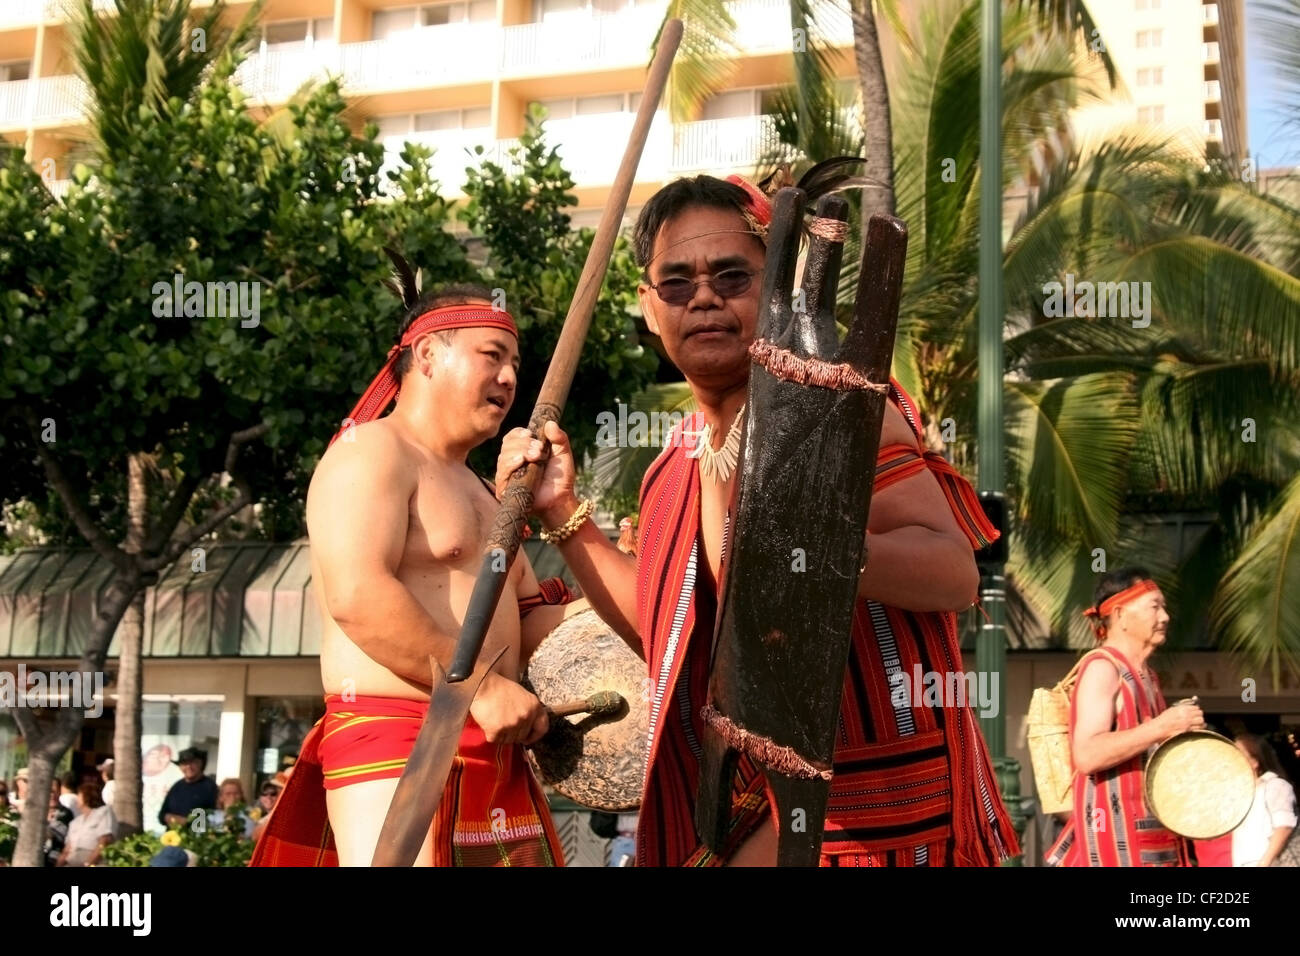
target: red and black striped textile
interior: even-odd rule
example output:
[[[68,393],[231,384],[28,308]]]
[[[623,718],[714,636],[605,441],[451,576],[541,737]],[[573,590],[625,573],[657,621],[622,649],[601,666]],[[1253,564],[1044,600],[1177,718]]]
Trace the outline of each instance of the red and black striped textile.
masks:
[[[1144,772],[1146,753],[1137,755],[1109,769],[1093,774],[1075,774],[1073,782],[1073,815],[1045,858],[1048,865],[1074,867],[1166,867],[1190,865],[1185,840],[1163,827],[1145,805]],[[1077,718],[1077,691],[1086,669],[1105,657],[1119,672],[1121,709],[1112,728],[1117,731],[1129,730],[1165,711],[1166,703],[1153,670],[1145,670],[1153,693],[1149,697],[1126,657],[1111,646],[1090,651],[1091,658],[1082,661],[1071,697],[1070,716],[1071,733]]]
[[[955,673],[963,670],[954,613],[916,613],[862,600],[855,611],[850,659],[844,687],[822,861],[824,865],[994,865],[1020,851],[1000,796],[987,749],[969,703],[927,706],[892,693],[891,675],[921,672]],[[706,700],[712,633],[716,615],[716,586],[699,554],[699,471],[689,454],[703,422],[699,414],[682,425],[643,479],[638,540],[638,620],[651,683],[649,747],[638,838],[638,865],[714,865],[720,861],[699,845],[693,826],[699,771],[700,708]],[[918,444],[882,447],[878,458],[876,490],[926,471],[938,482],[972,547],[981,547],[997,538],[969,484],[938,455],[921,453],[919,418],[912,400],[893,382],[890,397],[912,426]],[[743,757],[733,787],[733,819],[723,858],[770,816],[762,775]]]

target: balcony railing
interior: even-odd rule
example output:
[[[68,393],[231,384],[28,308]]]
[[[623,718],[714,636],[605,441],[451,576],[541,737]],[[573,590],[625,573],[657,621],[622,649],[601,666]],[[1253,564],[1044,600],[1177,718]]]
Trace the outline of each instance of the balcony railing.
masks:
[[[1218,102],[1221,98],[1220,81],[1214,80],[1204,82],[1204,94],[1206,102]]]
[[[1217,3],[1207,3],[1202,6],[1202,10],[1203,24],[1208,25],[1217,24],[1219,21],[1219,13]]]
[[[4,3],[0,3],[0,29],[10,29],[26,26],[33,26],[45,19],[45,10],[47,6],[47,0],[8,0]]]
[[[1203,55],[1205,63],[1219,63],[1219,46],[1218,42],[1203,43],[1204,52]]]
[[[718,171],[735,170],[749,172],[757,162],[781,148],[770,116],[750,116],[672,125],[663,111],[656,114],[637,172],[637,181],[656,182],[701,170]],[[547,143],[553,144],[579,187],[605,186],[612,183],[634,120],[634,113],[615,113],[546,122]],[[418,142],[435,150],[429,168],[444,193],[453,194],[463,189],[466,166],[476,166],[487,158],[513,171],[508,151],[519,143],[514,139],[492,140],[488,129],[395,135],[384,139],[385,155],[384,171],[397,168],[403,143]],[[484,155],[478,158],[469,152],[475,145],[484,145]]]
[[[639,7],[631,12],[606,16],[577,15],[549,18],[544,21],[501,28],[500,75],[507,77],[643,66],[650,61],[650,42],[665,13],[658,7]]]
[[[27,127],[29,112],[29,101],[34,88],[35,94],[33,124],[40,127],[81,122],[83,115],[83,108],[86,102],[86,92],[84,84],[77,76],[61,75],[38,79],[4,82],[0,82],[0,129],[21,129]]]
[[[1221,121],[1217,119],[1204,120],[1204,134],[1207,140],[1218,141],[1222,141],[1222,134]]]
[[[674,146],[671,167],[673,174],[703,170],[732,169],[752,167],[756,162],[778,150],[780,145],[772,118],[768,116],[744,116],[724,119],[680,124],[674,128]]]
[[[0,0],[0,29],[12,29],[22,27],[34,26],[42,22],[48,23],[72,20],[81,7],[81,0]],[[115,0],[94,0],[94,9],[98,12],[116,12]]]

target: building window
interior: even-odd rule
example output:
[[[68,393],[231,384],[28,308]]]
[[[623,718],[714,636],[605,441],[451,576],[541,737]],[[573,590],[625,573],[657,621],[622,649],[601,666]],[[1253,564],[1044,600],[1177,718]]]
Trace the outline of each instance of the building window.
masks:
[[[773,112],[775,107],[775,98],[779,92],[778,87],[733,90],[718,94],[705,103],[701,115],[701,120],[711,120],[760,115]]]
[[[1147,106],[1139,107],[1137,113],[1139,123],[1160,123],[1164,121],[1164,108],[1162,104],[1155,106]]]
[[[1136,45],[1138,49],[1153,48],[1157,48],[1162,46],[1162,37],[1163,31],[1160,29],[1139,30],[1136,35]]]
[[[222,698],[193,698],[146,695],[142,703],[141,725],[143,825],[148,832],[159,834],[164,829],[157,818],[168,790],[183,774],[174,762],[182,750],[192,747],[206,751],[207,758],[204,773],[211,778],[217,771],[222,705]]]
[[[496,17],[496,0],[467,0],[463,2],[429,4],[374,12],[372,22],[372,38],[378,40],[420,28],[451,25],[472,22],[494,21]]]
[[[298,697],[262,698],[257,701],[256,748],[253,795],[257,794],[264,782],[292,765],[299,756],[303,740],[312,727],[324,714],[324,703],[319,696]]]
[[[333,40],[333,23],[331,17],[311,20],[298,20],[269,23],[263,27],[263,41],[266,46],[276,46],[290,44],[327,42]]]
[[[490,126],[490,107],[422,112],[414,114],[393,114],[375,117],[371,119],[379,128],[379,139],[393,136],[404,136],[414,132],[431,132],[462,129],[481,129]]]
[[[635,112],[639,105],[642,93],[638,92],[604,94],[579,97],[568,97],[536,101],[537,105],[544,107],[547,111],[547,120],[566,120],[578,116],[601,115],[624,112]]]
[[[30,76],[31,61],[27,60],[0,62],[0,82],[27,80]]]
[[[1138,86],[1158,86],[1163,85],[1163,67],[1153,67],[1151,68],[1142,68],[1137,71],[1137,82]]]
[[[537,21],[543,21],[557,17],[577,15],[592,16],[602,16],[622,13],[632,9],[637,5],[638,0],[535,0],[534,7],[534,16]],[[639,0],[643,4],[652,0]]]

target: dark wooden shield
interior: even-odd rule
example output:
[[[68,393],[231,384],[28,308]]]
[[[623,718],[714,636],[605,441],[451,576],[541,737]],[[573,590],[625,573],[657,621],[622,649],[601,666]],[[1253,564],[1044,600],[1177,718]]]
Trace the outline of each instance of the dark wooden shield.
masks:
[[[825,222],[846,220],[847,204],[838,195],[821,198],[816,212],[823,235],[812,237],[803,282],[804,311],[792,309],[792,292],[804,197],[799,189],[784,189],[775,197],[758,333],[768,344],[765,360],[755,362],[750,377],[740,477],[716,636],[696,826],[704,843],[719,852],[729,827],[731,783],[740,746],[762,763],[776,804],[771,808],[779,824],[778,865],[817,865],[829,793],[835,732],[847,659],[886,394],[865,384],[888,385],[906,251],[906,225],[890,216],[872,216],[859,276],[853,322],[842,344],[837,341],[833,315],[842,246]]]

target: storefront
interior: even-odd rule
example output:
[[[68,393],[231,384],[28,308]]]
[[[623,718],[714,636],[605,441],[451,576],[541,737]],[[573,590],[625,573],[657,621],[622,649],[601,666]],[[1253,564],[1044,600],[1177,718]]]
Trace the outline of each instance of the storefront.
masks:
[[[180,563],[146,593],[144,611],[142,724],[141,741],[145,825],[158,830],[157,814],[168,788],[182,775],[173,761],[188,746],[208,751],[207,774],[219,781],[237,777],[251,799],[264,781],[292,764],[308,731],[325,711],[319,672],[320,619],[310,588],[310,561],[306,542],[289,544],[244,543],[208,545],[200,558]],[[0,558],[0,672],[73,670],[77,665],[98,603],[111,577],[111,567],[93,552],[33,549]],[[95,765],[112,754],[120,632],[111,643],[101,690],[95,695],[98,716],[88,717],[65,765],[80,777],[96,775]],[[0,714],[0,777],[9,781],[26,761],[26,750],[11,716]],[[542,575],[558,573],[559,555],[537,541],[525,544]]]

